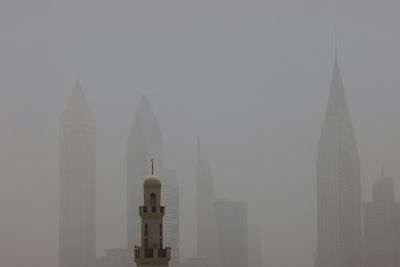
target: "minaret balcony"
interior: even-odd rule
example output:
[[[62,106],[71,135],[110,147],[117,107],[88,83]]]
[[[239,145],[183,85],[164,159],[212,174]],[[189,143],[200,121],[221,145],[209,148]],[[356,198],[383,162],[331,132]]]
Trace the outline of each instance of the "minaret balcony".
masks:
[[[145,248],[135,246],[135,261],[139,262],[140,261],[145,261],[147,262],[152,261],[156,262],[161,259],[164,260],[169,260],[170,258],[170,249],[171,248],[167,247],[163,249],[155,248],[149,248],[145,249]]]
[[[139,208],[139,212],[141,217],[145,216],[146,217],[152,217],[152,215],[160,215],[158,214],[164,215],[165,213],[165,207],[163,206],[155,207],[157,206],[152,207],[142,206],[140,207]]]

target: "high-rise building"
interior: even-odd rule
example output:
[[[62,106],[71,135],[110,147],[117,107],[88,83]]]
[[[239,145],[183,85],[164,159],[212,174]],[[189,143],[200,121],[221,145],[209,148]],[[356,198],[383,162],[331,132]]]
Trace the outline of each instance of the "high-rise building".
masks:
[[[196,258],[192,259],[187,259],[179,265],[181,266],[179,267],[210,267],[204,260]]]
[[[94,267],[96,259],[95,254],[95,247],[96,243],[95,234],[95,228],[96,161],[95,120],[94,116],[90,110],[78,80],[72,91],[70,98],[64,111],[60,119],[60,207],[59,230],[59,263],[60,267]]]
[[[373,187],[373,202],[368,203],[364,203],[364,229],[365,251],[365,267],[396,267],[400,266],[400,203],[395,202],[394,197],[394,184],[392,178],[388,177],[378,180]]]
[[[197,257],[207,262],[210,266],[219,267],[220,265],[220,258],[219,245],[217,231],[217,225],[215,209],[216,194],[215,192],[212,172],[208,161],[200,158],[200,143],[197,139],[197,157],[196,180],[196,195],[197,217]]]
[[[143,197],[144,205],[139,207],[139,212],[141,219],[141,246],[135,246],[135,261],[138,267],[167,267],[170,260],[170,247],[164,247],[163,230],[164,232],[163,222],[163,218],[166,212],[165,206],[161,206],[161,185],[160,178],[154,174],[154,166],[152,166],[152,176],[147,176],[143,183],[144,191]]]
[[[336,53],[328,103],[324,122],[322,128],[318,146],[317,175],[317,203],[318,225],[318,240],[316,262],[316,267],[359,267],[360,263],[361,241],[361,201],[360,166],[355,137],[346,101],[345,93]]]
[[[247,203],[239,201],[218,200],[215,204],[215,208],[217,221],[217,229],[219,244],[219,249],[221,257],[221,267],[248,267],[248,226]]]
[[[249,240],[248,249],[249,267],[261,267],[262,265],[261,252],[261,247],[260,236],[261,232],[257,224],[249,224],[249,228],[248,232]]]
[[[107,249],[105,250],[106,254],[104,257],[97,259],[96,267],[132,267],[133,265],[132,252],[127,249],[117,248],[115,249]]]
[[[162,169],[163,179],[163,192],[161,196],[161,201],[166,204],[166,211],[164,219],[164,236],[165,244],[171,248],[171,256],[170,267],[178,267],[180,262],[179,253],[179,189],[177,185],[176,178],[176,171],[172,169],[164,168]]]
[[[157,119],[151,108],[147,96],[142,94],[135,118],[129,134],[127,153],[127,241],[128,249],[133,249],[134,244],[138,243],[140,239],[140,221],[137,212],[137,207],[142,200],[143,196],[143,190],[142,185],[146,172],[149,167],[149,159],[154,159],[158,167],[158,173],[164,178],[162,201],[167,205],[167,211],[164,220],[164,243],[172,248],[171,263],[169,264],[173,267],[179,266],[179,250],[178,246],[179,240],[179,191],[176,180],[176,171],[164,167],[164,156],[161,132]]]

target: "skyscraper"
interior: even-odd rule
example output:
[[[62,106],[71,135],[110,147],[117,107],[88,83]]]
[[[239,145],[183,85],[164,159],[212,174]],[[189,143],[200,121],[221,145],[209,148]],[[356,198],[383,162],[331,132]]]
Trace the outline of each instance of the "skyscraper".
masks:
[[[365,263],[365,267],[395,267],[400,266],[400,203],[394,201],[394,186],[393,179],[388,177],[378,180],[373,187],[373,202],[367,203],[364,204],[364,224],[365,254],[366,258]]]
[[[262,266],[262,262],[261,255],[262,255],[261,250],[260,233],[261,235],[260,229],[257,224],[250,224],[248,230],[249,241],[248,248],[249,267],[260,267]]]
[[[219,243],[219,249],[221,257],[221,267],[248,267],[248,226],[247,203],[239,201],[218,200],[215,204],[215,208],[217,221],[217,230]]]
[[[360,166],[355,137],[346,101],[344,89],[336,53],[328,103],[324,122],[322,128],[318,148],[317,173],[317,203],[318,225],[318,242],[316,262],[316,267],[358,267],[360,263],[361,233],[361,203]]]
[[[197,157],[196,180],[196,194],[197,216],[197,258],[204,260],[210,265],[216,267],[220,266],[220,258],[219,245],[217,233],[217,224],[215,210],[216,195],[214,187],[213,175],[208,161],[200,158],[200,142],[198,138],[197,143]]]
[[[154,174],[154,166],[152,166],[152,175],[145,178],[143,185],[144,189],[143,200],[143,206],[140,206],[139,211],[141,219],[141,246],[135,246],[135,261],[138,267],[169,267],[168,263],[170,260],[170,253],[171,249],[168,247],[164,247],[164,235],[163,218],[166,212],[165,206],[161,206],[161,182],[159,177]]]
[[[165,244],[171,248],[171,256],[170,267],[178,267],[180,262],[179,253],[179,189],[177,185],[176,178],[176,171],[172,169],[164,168],[162,169],[163,177],[163,191],[161,195],[161,201],[166,204],[166,211],[164,219],[164,236]]]
[[[164,156],[161,132],[157,119],[151,108],[147,96],[142,94],[134,122],[131,128],[129,135],[127,153],[127,237],[128,249],[133,249],[134,244],[138,244],[140,240],[140,220],[137,212],[137,208],[142,201],[143,195],[143,189],[142,184],[147,171],[149,168],[149,160],[153,158],[157,165],[157,171],[163,178],[163,188],[162,201],[167,205],[167,211],[164,220],[164,236],[165,244],[172,248],[171,265],[173,267],[177,266],[179,262],[179,250],[178,246],[179,238],[179,190],[176,181],[176,171],[165,168],[164,163]]]
[[[95,254],[95,223],[96,163],[95,118],[90,110],[78,80],[73,89],[65,110],[60,119],[60,188],[59,255],[60,267],[94,267],[96,259]]]
[[[127,249],[117,248],[113,249],[107,249],[105,250],[106,254],[104,257],[100,258],[97,259],[96,267],[133,267],[134,264],[132,258],[132,252]]]

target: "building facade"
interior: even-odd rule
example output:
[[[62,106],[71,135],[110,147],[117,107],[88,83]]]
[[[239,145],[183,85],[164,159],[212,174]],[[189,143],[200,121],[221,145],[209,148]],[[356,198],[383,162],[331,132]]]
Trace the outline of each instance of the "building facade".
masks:
[[[256,224],[249,224],[248,232],[249,240],[248,249],[249,267],[261,267],[262,265],[262,254],[261,249],[260,232],[261,234],[260,227]]]
[[[200,158],[200,141],[197,139],[197,155],[196,178],[196,201],[197,223],[197,257],[206,262],[211,266],[217,267],[221,264],[220,259],[219,242],[218,240],[216,214],[215,209],[216,195],[214,187],[214,180],[210,166],[207,160]]]
[[[177,185],[175,170],[168,169],[164,165],[164,152],[161,131],[155,115],[151,108],[147,96],[142,94],[136,116],[130,131],[128,139],[127,156],[127,245],[130,250],[141,240],[140,221],[137,211],[137,207],[142,200],[143,196],[143,189],[142,185],[147,171],[149,168],[149,159],[153,158],[157,164],[158,168],[157,172],[163,177],[163,190],[162,201],[167,205],[167,210],[164,222],[164,228],[165,244],[172,248],[171,267],[177,267],[179,263],[179,189]]]
[[[105,252],[106,253],[104,257],[100,258],[98,258],[96,263],[96,267],[131,267],[134,265],[132,257],[132,252],[127,249],[117,248],[113,249],[106,249]]]
[[[143,184],[144,190],[143,199],[145,204],[139,208],[141,220],[141,246],[135,246],[135,261],[138,267],[167,267],[170,260],[170,248],[168,247],[164,248],[163,228],[163,218],[166,212],[165,206],[161,206],[161,183],[159,177],[152,172],[151,176],[146,177]]]
[[[60,206],[59,229],[59,263],[60,267],[94,267],[96,260],[95,252],[96,242],[95,236],[96,182],[96,153],[95,120],[94,116],[90,110],[78,80],[72,91],[70,98],[64,111],[60,119]]]
[[[181,266],[179,267],[210,267],[204,260],[196,258],[192,259],[187,259],[179,265]]]
[[[216,217],[217,221],[217,232],[219,243],[219,248],[221,259],[221,267],[248,267],[248,226],[247,203],[239,201],[218,200],[215,204]]]
[[[387,177],[379,180],[373,185],[373,201],[369,203],[364,203],[364,230],[365,252],[365,267],[395,267],[400,266],[400,203],[394,201],[394,184],[392,178]]]
[[[318,225],[318,239],[316,261],[316,267],[359,267],[361,254],[361,199],[360,166],[355,136],[348,109],[342,80],[336,54],[335,59],[327,109],[318,146],[317,175],[317,203]]]

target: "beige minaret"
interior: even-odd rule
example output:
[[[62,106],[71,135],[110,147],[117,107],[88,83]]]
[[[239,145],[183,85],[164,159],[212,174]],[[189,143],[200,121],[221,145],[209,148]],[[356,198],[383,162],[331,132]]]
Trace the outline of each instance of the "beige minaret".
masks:
[[[165,207],[160,205],[161,191],[161,183],[159,177],[154,174],[154,163],[152,159],[152,172],[151,176],[146,177],[144,181],[144,205],[139,207],[139,214],[141,218],[141,246],[135,246],[135,261],[138,267],[167,267],[170,260],[170,248],[168,247],[164,248],[163,243],[163,217],[165,214]]]

